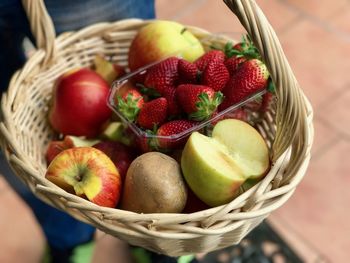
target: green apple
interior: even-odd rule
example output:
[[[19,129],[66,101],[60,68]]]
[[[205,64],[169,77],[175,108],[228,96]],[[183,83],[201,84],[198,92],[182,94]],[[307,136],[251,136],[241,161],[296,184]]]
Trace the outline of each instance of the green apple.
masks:
[[[116,79],[117,79],[125,75],[126,73],[125,68],[120,65],[114,63],[114,64],[107,60],[102,56],[97,54],[94,60],[94,69],[96,73],[97,73],[107,81],[110,86]]]
[[[85,197],[92,202],[101,206],[110,207],[116,207],[120,197],[121,189],[121,177],[116,167],[110,158],[101,151],[92,147],[77,147],[73,148],[67,149],[59,153],[51,162],[47,170],[45,177],[50,181],[68,192],[75,194],[82,197]]]
[[[73,136],[71,135],[66,135],[63,140],[66,145],[70,148],[77,147],[89,147],[94,145],[101,141],[97,139],[88,139],[84,137]]]
[[[132,145],[131,144],[131,140],[130,136],[128,136],[127,132],[127,128],[124,123],[120,122],[110,122],[103,132],[102,131],[101,137],[108,140],[120,142],[128,146]]]
[[[181,159],[181,165],[184,177],[189,186],[196,195],[204,202],[210,206],[218,206],[230,202],[240,193],[239,189],[247,180],[258,179],[265,175],[269,168],[269,153],[267,145],[261,135],[251,126],[243,121],[232,119],[228,119],[218,122],[213,130],[212,137],[208,137],[197,132],[192,133],[187,142],[184,148]]]
[[[123,133],[125,128],[122,122],[112,122],[108,124],[108,125],[104,130],[101,135],[104,138],[109,139],[107,140],[118,141],[123,135]]]
[[[192,62],[204,54],[204,48],[200,42],[191,32],[186,29],[186,27],[176,22],[161,20],[156,20],[141,28],[131,43],[128,56],[129,67],[131,71],[154,62],[156,62],[169,56],[180,55],[186,60]]]

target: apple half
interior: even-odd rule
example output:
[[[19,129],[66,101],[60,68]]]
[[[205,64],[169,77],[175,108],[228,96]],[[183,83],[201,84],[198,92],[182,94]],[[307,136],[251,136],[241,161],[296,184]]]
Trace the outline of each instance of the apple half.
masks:
[[[212,137],[208,137],[197,132],[192,133],[187,142],[184,148],[181,159],[181,165],[184,177],[189,186],[192,190],[203,202],[212,207],[225,204],[233,200],[239,193],[240,186],[249,179],[259,179],[266,174],[270,165],[268,148],[262,136],[251,126],[246,122],[234,119],[227,119],[217,123],[212,132]]]
[[[121,177],[116,167],[109,157],[101,151],[92,147],[76,147],[74,148],[66,149],[61,152],[53,159],[48,168],[45,177],[50,181],[70,193],[86,198],[95,204],[107,207],[116,207],[120,197],[121,189]]]

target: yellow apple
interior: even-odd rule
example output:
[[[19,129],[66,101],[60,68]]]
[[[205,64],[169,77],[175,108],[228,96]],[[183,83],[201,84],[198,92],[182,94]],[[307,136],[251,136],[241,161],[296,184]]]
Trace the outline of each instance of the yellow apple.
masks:
[[[190,31],[186,30],[186,27],[176,22],[161,20],[157,20],[141,28],[131,43],[128,56],[130,70],[133,71],[140,67],[145,66],[151,63],[159,61],[169,56],[180,55],[186,60],[192,62],[204,54],[204,48],[200,42]]]
[[[52,182],[66,191],[85,198],[96,204],[107,207],[115,207],[119,201],[121,190],[121,177],[116,167],[109,157],[101,151],[92,147],[77,147],[64,150],[55,157],[50,164],[47,170],[45,177]]]
[[[194,193],[204,202],[210,206],[218,206],[232,201],[237,195],[240,187],[247,179],[257,179],[265,175],[269,167],[269,154],[267,145],[261,135],[251,126],[245,122],[233,119],[228,119],[219,122],[213,129],[212,137],[208,137],[197,132],[192,133],[184,148],[181,159],[181,165],[185,180]]]

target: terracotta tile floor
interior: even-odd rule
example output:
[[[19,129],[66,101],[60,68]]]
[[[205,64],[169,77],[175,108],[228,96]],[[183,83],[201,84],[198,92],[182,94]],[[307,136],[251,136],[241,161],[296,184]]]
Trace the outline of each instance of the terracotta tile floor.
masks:
[[[313,157],[306,176],[288,202],[270,216],[269,220],[306,262],[349,262],[350,230],[350,213],[348,207],[350,196],[348,189],[350,169],[349,157],[350,151],[350,58],[350,0],[345,0],[257,0],[258,3],[275,29],[296,76],[314,108],[315,143],[312,151]],[[44,243],[39,227],[35,224],[30,212],[0,177],[0,230],[2,234],[0,246],[6,253],[0,253],[0,262],[20,262],[19,254],[27,260],[21,262],[37,262]],[[186,24],[198,26],[213,32],[242,32],[242,27],[223,2],[210,0],[172,1],[169,7],[169,0],[156,0],[158,19],[173,19]],[[22,242],[35,237],[36,242]],[[111,237],[109,242],[114,242]],[[21,214],[20,220],[17,214]]]

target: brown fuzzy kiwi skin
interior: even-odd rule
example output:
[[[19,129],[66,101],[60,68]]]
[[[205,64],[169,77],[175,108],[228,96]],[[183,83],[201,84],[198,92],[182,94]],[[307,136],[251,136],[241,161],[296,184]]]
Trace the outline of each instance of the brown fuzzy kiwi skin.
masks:
[[[180,213],[185,206],[187,199],[187,189],[186,184],[182,175],[179,163],[174,159],[162,153],[156,152],[148,152],[136,158],[131,164],[129,168],[125,179],[121,207],[122,209],[139,213]]]

